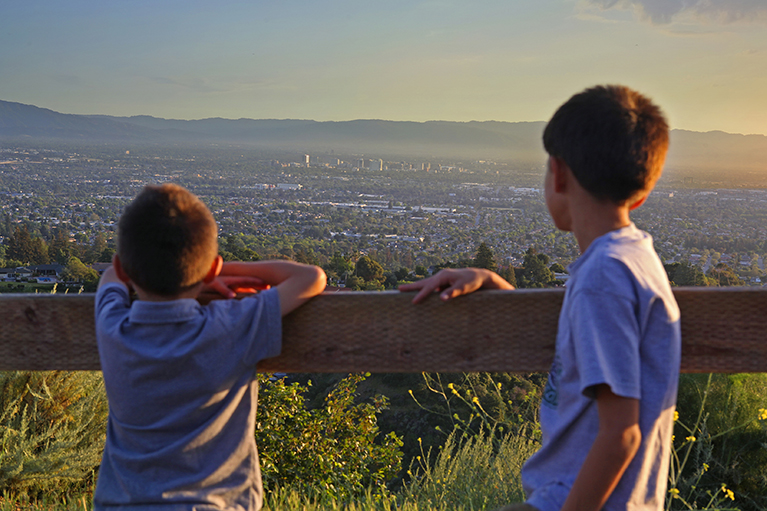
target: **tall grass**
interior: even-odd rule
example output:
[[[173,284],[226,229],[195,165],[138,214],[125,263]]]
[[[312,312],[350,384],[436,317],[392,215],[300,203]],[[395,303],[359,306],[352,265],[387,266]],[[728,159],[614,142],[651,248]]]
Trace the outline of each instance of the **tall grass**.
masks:
[[[85,491],[91,486],[96,469],[100,462],[105,436],[107,405],[101,374],[97,372],[12,372],[0,372],[0,490],[22,499],[56,498]]]

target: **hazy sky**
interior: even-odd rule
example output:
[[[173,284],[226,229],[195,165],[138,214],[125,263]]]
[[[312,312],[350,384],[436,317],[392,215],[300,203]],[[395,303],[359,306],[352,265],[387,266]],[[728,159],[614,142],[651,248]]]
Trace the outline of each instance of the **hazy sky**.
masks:
[[[135,0],[120,2],[97,0],[4,1],[0,9],[0,98],[69,113],[125,115],[144,114],[168,118],[294,118],[324,120],[376,119],[401,120],[490,120],[513,121],[545,120],[573,93],[596,83],[624,83],[648,94],[663,106],[674,128],[767,134],[767,2],[761,0],[288,0],[260,1]]]

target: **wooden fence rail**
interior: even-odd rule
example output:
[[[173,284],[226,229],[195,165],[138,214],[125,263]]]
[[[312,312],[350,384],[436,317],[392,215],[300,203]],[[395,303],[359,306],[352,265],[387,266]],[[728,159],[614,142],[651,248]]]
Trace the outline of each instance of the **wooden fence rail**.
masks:
[[[552,358],[558,316],[564,294],[561,289],[485,291],[444,303],[433,297],[418,305],[411,305],[412,295],[393,292],[323,293],[284,319],[283,355],[260,363],[258,370],[272,372],[402,372],[547,371]],[[675,288],[675,294],[682,313],[682,371],[687,372],[767,372],[767,290],[744,288]],[[0,370],[100,370],[94,331],[93,295],[16,295],[0,295]]]

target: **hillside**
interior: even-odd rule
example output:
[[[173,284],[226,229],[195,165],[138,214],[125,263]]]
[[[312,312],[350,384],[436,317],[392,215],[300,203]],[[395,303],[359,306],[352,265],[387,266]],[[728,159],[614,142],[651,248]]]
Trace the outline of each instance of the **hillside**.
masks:
[[[40,139],[105,142],[167,144],[232,144],[283,150],[419,157],[441,157],[465,160],[492,159],[502,161],[541,162],[545,157],[540,140],[545,122],[521,122],[517,123],[490,121],[453,122],[443,121],[413,122],[374,120],[330,121],[259,119],[233,119],[170,120],[147,116],[117,117],[98,115],[91,116],[64,114],[30,105],[0,101],[0,141]],[[712,172],[725,181],[730,177],[747,178],[751,173],[761,179],[766,173],[767,137],[762,135],[739,135],[716,131],[704,133],[673,129],[667,169],[678,176],[702,176],[710,181]]]

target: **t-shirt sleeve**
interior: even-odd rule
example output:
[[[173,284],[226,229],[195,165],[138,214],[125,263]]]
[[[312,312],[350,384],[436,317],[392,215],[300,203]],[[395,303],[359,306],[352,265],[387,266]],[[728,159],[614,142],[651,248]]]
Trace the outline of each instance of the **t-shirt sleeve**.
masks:
[[[125,285],[116,282],[112,282],[99,287],[97,292],[95,302],[95,312],[97,324],[99,324],[101,319],[112,310],[116,308],[124,309],[130,307],[130,299],[128,290]]]
[[[248,365],[255,365],[262,359],[274,357],[280,354],[282,345],[282,319],[280,308],[279,295],[275,288],[260,292],[256,296],[243,298],[239,304],[242,308],[239,314],[243,313],[250,318],[246,327],[247,331],[242,333],[241,338],[245,343],[243,355],[244,362]]]
[[[639,346],[640,334],[635,309],[635,303],[629,297],[591,289],[581,290],[573,299],[578,303],[570,319],[575,348],[576,362],[580,377],[580,390],[585,396],[595,398],[595,385],[607,384],[615,395],[630,398],[641,399],[641,382]]]

